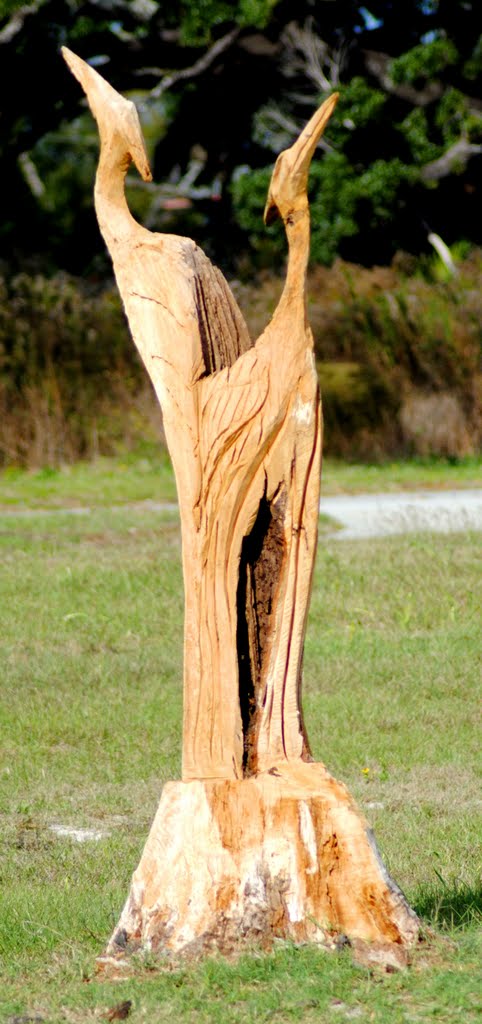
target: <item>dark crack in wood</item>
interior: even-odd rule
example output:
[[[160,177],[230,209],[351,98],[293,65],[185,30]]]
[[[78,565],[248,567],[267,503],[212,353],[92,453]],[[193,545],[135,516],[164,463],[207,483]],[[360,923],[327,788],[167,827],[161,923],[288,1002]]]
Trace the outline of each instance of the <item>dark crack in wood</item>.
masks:
[[[286,553],[286,543],[284,531],[284,518],[286,503],[284,490],[275,500],[268,501],[265,493],[260,502],[256,520],[251,531],[243,540],[241,553],[237,597],[237,643],[239,686],[239,700],[243,731],[243,776],[249,776],[257,772],[257,740],[263,701],[264,676],[273,636],[273,614],[280,577]]]

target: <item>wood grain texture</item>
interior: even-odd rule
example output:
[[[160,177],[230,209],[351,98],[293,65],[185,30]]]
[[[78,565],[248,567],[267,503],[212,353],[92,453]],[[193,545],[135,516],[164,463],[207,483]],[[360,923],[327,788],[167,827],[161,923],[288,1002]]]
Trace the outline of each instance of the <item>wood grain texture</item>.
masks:
[[[95,204],[133,336],[160,401],[179,494],[185,596],[184,665],[183,782],[167,784],[125,908],[107,952],[117,957],[138,947],[175,951],[216,947],[228,951],[236,942],[256,939],[268,944],[274,936],[331,944],[334,935],[400,948],[414,940],[418,930],[416,918],[385,870],[367,828],[343,786],[330,777],[323,765],[312,763],[301,711],[301,680],[304,638],[317,539],[322,435],[321,407],[305,295],[309,242],[308,171],[315,148],[338,97],[326,99],[292,146],[276,160],[264,219],[283,218],[289,251],[285,286],[273,318],[254,344],[225,278],[189,238],[150,233],[133,220],[124,195],[125,172],[132,160],[145,179],[150,173],[136,110],[75,54],[64,50],[65,59],[84,88],[99,128],[101,149],[95,188]]]
[[[374,943],[381,960],[405,962],[404,948],[417,939],[418,921],[398,888],[384,870],[371,831],[354,806],[344,786],[334,780],[321,764],[283,763],[276,770],[239,781],[220,780],[167,783],[122,915],[105,952],[107,957],[122,959],[140,949],[193,955],[218,948],[228,954],[253,942],[269,949],[276,937],[337,948],[348,936],[351,943]]]
[[[269,191],[267,218],[275,212],[284,219],[290,249],[286,284],[275,314],[261,337],[253,345],[240,311],[222,274],[190,239],[151,233],[136,223],[128,210],[123,179],[132,159],[144,177],[151,177],[135,108],[80,59],[67,50],[64,55],[85,90],[99,127],[101,150],[94,197],[99,223],[109,250],[131,330],[161,404],[166,436],[175,471],[181,512],[185,595],[183,778],[240,778],[269,766],[274,760],[310,757],[299,704],[303,644],[316,543],[321,459],[321,415],[312,336],[306,317],[305,278],[309,251],[308,168],[316,145],[336,102],[336,95],[325,102],[293,146],[278,159]]]

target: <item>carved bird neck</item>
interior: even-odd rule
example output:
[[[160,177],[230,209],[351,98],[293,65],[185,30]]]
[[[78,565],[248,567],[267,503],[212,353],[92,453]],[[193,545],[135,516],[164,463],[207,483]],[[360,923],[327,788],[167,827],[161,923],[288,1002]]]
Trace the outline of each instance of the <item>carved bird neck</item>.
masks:
[[[285,283],[277,310],[285,317],[294,318],[304,316],[306,309],[306,276],[308,264],[310,247],[310,219],[307,199],[305,204],[299,204],[298,208],[289,213],[287,217],[283,218],[288,244],[288,257]]]
[[[310,222],[308,196],[308,179],[310,165],[320,138],[337,102],[338,94],[332,94],[314,114],[294,144],[279,155],[271,179],[264,216],[266,224],[280,216],[284,224],[289,248],[286,283],[275,315],[276,319],[282,317],[288,322],[297,318],[300,325],[306,326],[306,276],[310,245]]]
[[[125,191],[125,182],[126,174],[131,162],[131,157],[122,144],[110,139],[102,139],[100,155],[96,176],[94,194],[96,211],[102,234],[108,246],[117,244],[128,240],[135,232],[139,231],[139,225],[131,214],[127,202]]]
[[[89,105],[98,125],[101,147],[100,158],[96,178],[95,198],[98,217],[103,235],[109,245],[130,237],[134,231],[142,230],[129,211],[125,195],[125,178],[128,167],[133,161],[144,181],[152,181],[152,176],[137,112],[133,103],[120,95],[88,64],[64,46],[62,52],[66,62],[86,93]]]

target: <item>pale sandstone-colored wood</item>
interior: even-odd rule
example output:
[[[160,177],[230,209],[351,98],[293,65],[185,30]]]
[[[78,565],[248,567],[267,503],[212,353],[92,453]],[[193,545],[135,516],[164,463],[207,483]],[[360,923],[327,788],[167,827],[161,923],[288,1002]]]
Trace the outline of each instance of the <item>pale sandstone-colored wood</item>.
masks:
[[[321,418],[312,337],[305,312],[305,276],[309,250],[309,215],[306,189],[310,160],[338,97],[330,97],[313,117],[295,145],[277,160],[267,206],[268,217],[276,208],[285,221],[290,249],[286,284],[277,309],[261,338],[252,346],[245,323],[225,279],[190,239],[149,233],[132,219],[124,196],[124,175],[132,159],[145,179],[151,177],[135,107],[117,94],[96,72],[68,50],[63,54],[85,90],[100,131],[101,153],[95,189],[98,220],[111,256],[132,332],[161,403],[166,436],[175,471],[181,512],[185,595],[183,778],[240,778],[279,759],[309,756],[299,698],[303,644],[317,533],[321,450]],[[244,600],[248,622],[240,628],[239,602]]]
[[[315,148],[338,98],[326,99],[292,147],[277,158],[264,218],[282,217],[290,247],[285,287],[272,320],[254,345],[226,280],[190,239],[148,232],[131,218],[123,191],[127,166],[133,161],[144,179],[151,177],[136,110],[76,55],[64,49],[65,59],[83,87],[99,128],[101,148],[94,203],[133,335],[160,402],[179,495],[185,588],[183,782],[167,785],[110,951],[137,946],[173,950],[214,945],[226,949],[238,937],[267,939],[274,935],[325,942],[332,931],[375,942],[403,946],[417,935],[416,919],[374,852],[364,824],[345,790],[319,765],[312,764],[302,717],[300,694],[304,634],[316,547],[321,463],[321,413],[311,331],[306,316],[305,282],[309,248],[308,170]]]
[[[416,939],[419,923],[399,890],[384,870],[372,833],[355,808],[345,787],[332,778],[322,765],[297,761],[241,781],[220,780],[168,783],[164,788],[160,805],[118,925],[107,948],[107,955],[122,957],[137,950],[194,953],[216,948],[230,952],[249,942],[270,946],[275,937],[339,947],[341,936],[383,946],[385,957],[393,944],[401,949]]]

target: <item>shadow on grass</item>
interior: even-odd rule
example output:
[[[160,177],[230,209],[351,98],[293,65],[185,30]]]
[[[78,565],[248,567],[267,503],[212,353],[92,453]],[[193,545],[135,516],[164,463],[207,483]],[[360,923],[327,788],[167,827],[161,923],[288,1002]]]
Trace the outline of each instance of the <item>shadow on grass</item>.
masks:
[[[478,924],[482,924],[482,886],[471,885],[456,879],[450,883],[446,881],[436,872],[440,884],[436,886],[421,891],[414,902],[414,908],[419,916],[432,924],[441,928],[462,929]]]

